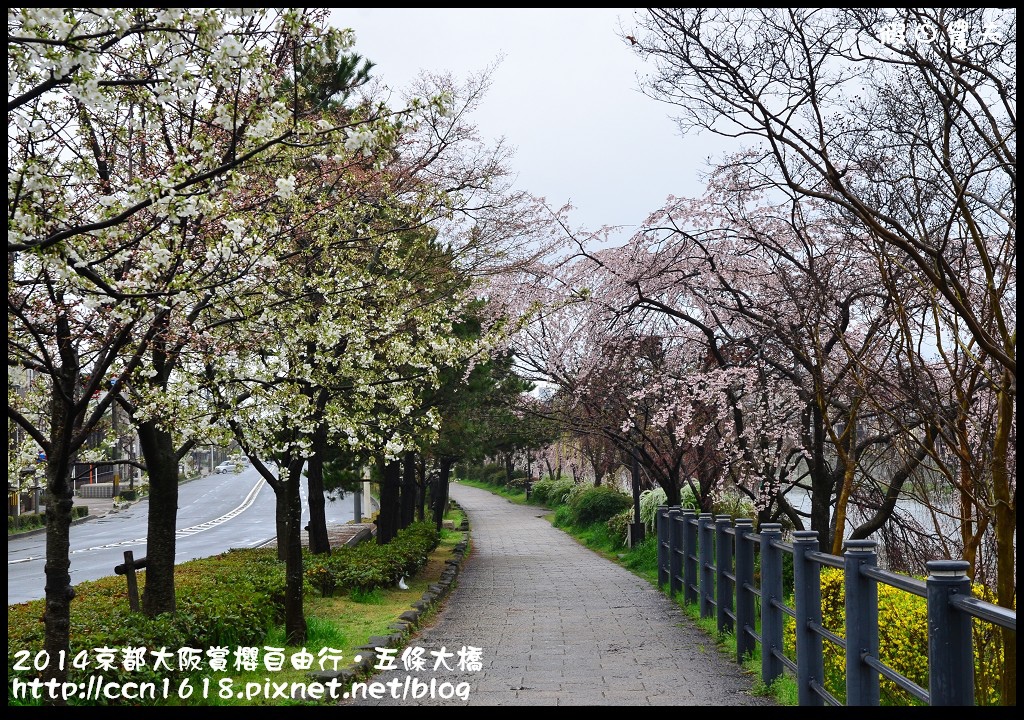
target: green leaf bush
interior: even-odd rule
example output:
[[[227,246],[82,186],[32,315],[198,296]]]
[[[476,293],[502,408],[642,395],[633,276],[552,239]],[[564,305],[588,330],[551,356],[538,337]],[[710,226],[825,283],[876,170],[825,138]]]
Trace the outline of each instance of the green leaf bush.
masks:
[[[633,520],[633,508],[630,507],[618,513],[608,520],[606,524],[610,535],[618,540],[618,546],[625,546],[627,540],[628,528]]]
[[[658,507],[667,503],[667,495],[663,488],[658,487],[653,489],[646,489],[640,493],[640,519],[643,522],[648,533],[655,533],[656,516]],[[632,514],[629,521],[632,522]],[[683,507],[687,507],[684,503]]]
[[[277,559],[276,549],[242,549],[180,564],[176,569],[177,612],[151,618],[129,610],[126,578],[119,575],[75,584],[76,597],[71,605],[71,660],[84,651],[86,656],[95,660],[97,648],[110,648],[114,653],[112,666],[100,670],[94,663],[77,669],[68,661],[70,682],[87,682],[89,675],[102,674],[105,682],[178,682],[190,673],[178,668],[177,649],[194,647],[203,653],[201,668],[208,668],[206,649],[261,645],[268,632],[284,618],[285,566]],[[431,522],[411,524],[386,546],[370,542],[337,550],[327,557],[305,555],[307,584],[321,591],[328,587],[331,593],[349,589],[365,592],[395,584],[400,576],[416,573],[439,542],[439,534]],[[28,682],[42,673],[14,670],[18,650],[29,651],[32,657],[42,650],[45,632],[42,620],[44,600],[8,606],[8,676]],[[175,655],[168,660],[169,667],[154,668],[147,652],[147,665],[125,669],[123,661],[124,648],[165,649]],[[138,573],[141,594],[145,578],[145,571]]]
[[[45,527],[45,513],[27,513],[19,516],[8,516],[9,534],[17,532],[24,532]],[[76,520],[88,516],[89,510],[87,506],[72,506],[72,520]]]
[[[563,477],[555,478],[547,477],[533,484],[531,492],[531,498],[550,507],[555,507],[565,503],[565,497],[573,489],[574,483],[571,478]]]
[[[603,486],[590,486],[577,493],[570,494],[568,505],[571,509],[574,522],[579,525],[589,525],[593,523],[605,523],[614,516],[631,507],[632,503],[632,497],[610,486]]]
[[[401,577],[412,575],[423,566],[429,554],[439,543],[440,535],[432,522],[417,522],[400,531],[388,545],[379,545],[374,542],[367,542],[351,547],[344,547],[334,551],[328,556],[315,556],[308,562],[305,574],[308,582],[324,596],[330,596],[355,590],[363,592],[394,585]]]
[[[126,670],[123,661],[125,648],[167,649],[172,654],[185,647],[199,649],[203,654],[202,667],[207,667],[206,649],[213,647],[255,646],[261,644],[268,630],[283,618],[284,566],[277,561],[275,549],[243,549],[184,563],[176,568],[176,613],[160,615],[154,618],[130,611],[126,579],[120,575],[75,584],[76,596],[71,605],[71,653],[67,663],[70,682],[87,682],[89,675],[101,674],[109,682],[159,682],[166,678],[173,682],[185,677],[188,673],[179,669],[176,655],[168,661],[169,668],[154,668],[147,653],[147,665]],[[27,650],[33,655],[43,649],[44,631],[43,619],[44,599],[8,606],[8,677],[27,681],[42,674],[14,670],[17,650]],[[96,658],[97,648],[111,648],[115,654],[111,667],[99,669],[94,663],[84,667],[74,667],[71,660],[84,651],[91,661]],[[144,585],[145,573],[139,572],[140,594]]]

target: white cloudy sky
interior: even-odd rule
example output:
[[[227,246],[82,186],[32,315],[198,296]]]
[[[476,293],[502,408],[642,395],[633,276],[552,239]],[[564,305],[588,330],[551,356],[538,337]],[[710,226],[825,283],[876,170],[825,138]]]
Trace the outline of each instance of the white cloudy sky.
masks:
[[[570,201],[576,208],[570,218],[575,227],[592,230],[604,225],[627,226],[617,236],[623,239],[670,195],[697,195],[703,187],[701,175],[709,155],[726,147],[718,139],[681,138],[671,116],[673,108],[641,94],[637,77],[648,69],[618,34],[620,23],[627,34],[635,27],[634,8],[572,9],[512,8],[476,9],[335,8],[332,17],[334,24],[356,31],[355,51],[377,64],[372,73],[393,88],[402,89],[421,71],[452,72],[458,79],[483,70],[504,55],[493,76],[493,83],[475,118],[484,137],[504,136],[517,151],[513,162],[520,188],[542,197],[555,207]]]

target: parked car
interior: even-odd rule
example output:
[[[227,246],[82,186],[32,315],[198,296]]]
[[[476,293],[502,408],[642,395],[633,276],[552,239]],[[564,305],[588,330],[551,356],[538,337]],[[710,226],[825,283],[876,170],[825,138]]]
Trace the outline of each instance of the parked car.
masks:
[[[216,474],[227,473],[233,473],[237,472],[237,464],[233,461],[225,461],[216,466],[215,471]]]

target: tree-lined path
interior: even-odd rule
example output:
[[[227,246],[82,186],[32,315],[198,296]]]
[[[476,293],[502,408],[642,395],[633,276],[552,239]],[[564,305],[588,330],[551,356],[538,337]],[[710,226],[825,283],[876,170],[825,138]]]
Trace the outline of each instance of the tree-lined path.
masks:
[[[403,684],[407,674],[427,682],[469,683],[469,700],[440,698],[359,700],[357,704],[544,705],[772,705],[774,701],[751,694],[755,678],[722,654],[670,599],[630,572],[583,547],[543,518],[544,509],[516,505],[486,491],[455,484],[450,494],[469,514],[472,544],[456,586],[434,624],[409,641],[409,646],[425,648],[426,670],[408,673],[401,666],[372,678],[380,683],[396,678]],[[458,672],[458,651],[464,647],[481,648],[481,670]],[[435,655],[442,647],[457,654],[446,661],[455,670],[432,672]]]

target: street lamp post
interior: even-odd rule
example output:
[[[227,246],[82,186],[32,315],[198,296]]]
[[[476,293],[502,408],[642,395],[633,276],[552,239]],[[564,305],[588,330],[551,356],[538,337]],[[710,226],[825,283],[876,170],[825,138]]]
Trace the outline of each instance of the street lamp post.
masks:
[[[645,536],[645,527],[640,515],[640,478],[638,458],[633,454],[631,463],[632,489],[633,493],[634,513],[633,517],[634,521],[630,526],[630,548],[643,541]]]
[[[532,483],[532,451],[528,450],[526,454],[527,466],[527,475],[524,486],[526,498],[528,501],[531,497]]]
[[[118,462],[120,459],[120,444],[118,418],[117,406],[116,402],[112,402],[110,406],[111,414],[111,422],[114,436],[113,445],[113,458],[114,462],[113,469],[113,488],[112,492],[115,499],[120,493],[120,466]]]

